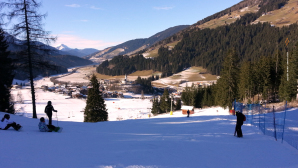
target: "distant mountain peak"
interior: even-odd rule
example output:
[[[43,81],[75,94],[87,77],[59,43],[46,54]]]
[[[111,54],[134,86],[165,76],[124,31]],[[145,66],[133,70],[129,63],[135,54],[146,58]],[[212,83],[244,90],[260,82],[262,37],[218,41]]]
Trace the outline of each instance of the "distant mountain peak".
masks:
[[[67,46],[63,44],[62,44],[57,47],[55,48],[61,51],[67,51],[72,49]]]

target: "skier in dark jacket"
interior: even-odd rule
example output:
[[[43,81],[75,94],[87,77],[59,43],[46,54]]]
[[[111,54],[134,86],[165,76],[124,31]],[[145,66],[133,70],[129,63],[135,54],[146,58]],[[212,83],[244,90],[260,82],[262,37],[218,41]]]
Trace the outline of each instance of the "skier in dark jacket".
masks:
[[[244,116],[240,111],[236,111],[236,115],[237,119],[235,131],[237,133],[237,137],[243,137],[241,126],[243,125]]]
[[[47,115],[49,119],[49,121],[48,125],[52,125],[52,111],[57,112],[57,109],[56,111],[52,105],[52,102],[50,101],[48,101],[48,103],[46,107],[45,108],[45,112]]]
[[[189,117],[190,112],[191,111],[187,110],[187,117]]]

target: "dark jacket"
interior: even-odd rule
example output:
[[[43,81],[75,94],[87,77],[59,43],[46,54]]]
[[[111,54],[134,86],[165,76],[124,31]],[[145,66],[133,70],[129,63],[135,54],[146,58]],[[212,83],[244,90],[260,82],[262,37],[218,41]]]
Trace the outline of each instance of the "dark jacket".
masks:
[[[47,105],[45,108],[45,113],[50,114],[53,112],[51,111],[57,112],[57,109],[56,111],[52,105]]]
[[[241,113],[240,112],[236,112],[237,120],[237,125],[243,125],[244,115]]]

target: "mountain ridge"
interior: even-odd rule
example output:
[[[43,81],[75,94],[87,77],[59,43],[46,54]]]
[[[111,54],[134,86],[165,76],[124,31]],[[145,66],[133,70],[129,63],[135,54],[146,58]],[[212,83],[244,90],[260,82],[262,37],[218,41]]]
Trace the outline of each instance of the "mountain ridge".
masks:
[[[72,55],[80,57],[83,57],[94,53],[99,51],[99,50],[92,48],[79,49],[75,48],[76,49],[71,48],[64,44],[60,44],[59,46],[55,47],[57,50],[67,52],[62,54],[65,54]]]
[[[94,62],[100,63],[107,59],[110,59],[118,55],[123,55],[130,54],[128,55],[134,54],[140,51],[149,47],[153,44],[170,36],[176,33],[177,32],[182,30],[188,27],[190,25],[181,25],[172,27],[169,28],[164,30],[153,35],[148,38],[144,38],[134,39],[130,40],[115,46],[109,47],[103,50],[96,52],[98,53],[91,54],[85,57],[84,58],[92,60]]]

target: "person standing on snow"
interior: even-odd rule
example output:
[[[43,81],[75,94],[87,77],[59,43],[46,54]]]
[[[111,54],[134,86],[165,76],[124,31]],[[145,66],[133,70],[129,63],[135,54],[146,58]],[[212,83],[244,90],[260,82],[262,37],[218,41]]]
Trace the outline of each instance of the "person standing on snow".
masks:
[[[52,111],[57,112],[57,109],[56,111],[52,105],[52,102],[50,101],[48,101],[47,106],[45,108],[45,112],[47,115],[49,119],[49,121],[48,125],[52,125]]]
[[[190,111],[188,109],[187,113],[187,117],[189,117]]]
[[[6,130],[11,127],[12,127],[17,131],[21,129],[22,127],[21,125],[17,124],[13,121],[10,120],[10,116],[9,114],[5,114],[3,118],[1,119],[0,124],[0,129],[5,130]]]
[[[241,128],[243,124],[244,118],[244,114],[243,116],[242,112],[238,111],[236,111],[236,115],[237,119],[235,131],[237,133],[237,137],[243,137],[242,130]]]

